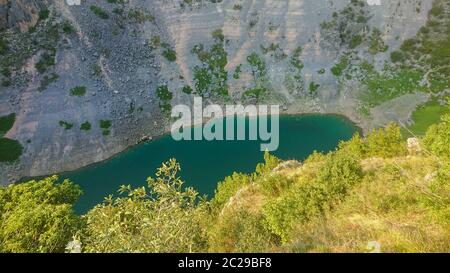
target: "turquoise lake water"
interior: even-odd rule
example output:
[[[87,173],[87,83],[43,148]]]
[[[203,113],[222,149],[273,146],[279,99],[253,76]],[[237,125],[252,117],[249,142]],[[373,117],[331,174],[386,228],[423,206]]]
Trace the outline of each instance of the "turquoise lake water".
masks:
[[[146,185],[146,178],[154,175],[157,168],[164,162],[171,158],[176,158],[182,169],[180,174],[187,186],[192,186],[201,194],[212,196],[218,182],[235,171],[249,173],[254,171],[256,164],[263,161],[263,154],[260,150],[261,141],[175,141],[169,134],[160,138],[136,146],[106,161],[86,167],[76,171],[62,174],[61,178],[67,178],[81,186],[83,193],[75,208],[78,213],[83,213],[102,201],[110,194],[116,194],[120,185],[131,185],[135,187]],[[292,159],[303,160],[314,151],[326,152],[335,149],[339,141],[349,139],[357,131],[357,127],[343,117],[332,115],[303,115],[299,116],[280,116],[280,136],[279,149],[272,153],[284,160]]]

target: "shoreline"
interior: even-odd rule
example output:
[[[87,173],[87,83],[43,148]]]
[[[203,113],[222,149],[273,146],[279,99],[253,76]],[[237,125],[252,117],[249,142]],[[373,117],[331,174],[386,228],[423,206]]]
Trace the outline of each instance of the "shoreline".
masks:
[[[29,176],[22,177],[15,182],[10,184],[22,183],[33,180],[37,180],[54,175],[60,177],[65,174],[80,171],[86,168],[90,168],[103,163],[121,155],[141,145],[145,145],[153,141],[156,141],[162,138],[170,135],[171,131],[166,128],[163,134],[152,136],[151,139],[144,140],[132,145],[127,146],[125,149],[106,158],[80,167],[74,168],[70,170],[63,170],[59,172],[41,175],[28,177]],[[332,116],[340,118],[344,121],[349,123],[356,128],[356,132],[364,136],[364,130],[359,124],[343,114],[327,113],[316,113],[312,112],[310,113],[280,113],[278,117],[291,117],[296,116],[300,117],[305,116]],[[211,119],[205,120],[201,123],[203,125]],[[228,116],[223,116],[219,118],[225,118]],[[198,124],[194,124],[194,127],[200,125]],[[256,117],[254,116],[247,117],[246,118]],[[217,118],[215,117],[210,119]]]

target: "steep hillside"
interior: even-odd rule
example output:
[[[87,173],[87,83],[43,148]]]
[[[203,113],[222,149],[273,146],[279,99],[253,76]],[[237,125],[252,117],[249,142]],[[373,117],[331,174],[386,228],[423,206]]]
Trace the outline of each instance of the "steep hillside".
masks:
[[[25,176],[35,176],[75,169],[107,158],[141,141],[161,134],[168,129],[168,109],[178,103],[190,103],[194,95],[202,95],[207,103],[279,103],[286,114],[311,112],[344,114],[366,130],[395,121],[411,124],[411,112],[434,96],[439,105],[448,92],[448,83],[441,79],[449,75],[441,64],[437,67],[408,63],[404,55],[397,52],[405,42],[425,31],[435,34],[422,37],[424,44],[434,37],[443,38],[432,42],[442,45],[448,40],[448,0],[382,0],[379,6],[356,0],[277,1],[273,0],[257,1],[226,0],[220,1],[151,0],[81,1],[81,5],[69,6],[63,1],[10,1],[0,0],[0,27],[4,27],[0,39],[0,117],[15,113],[15,122],[4,138],[16,140],[23,146],[22,155],[14,161],[0,164],[1,183],[11,183]],[[444,51],[419,53],[438,57],[445,54],[445,46],[440,46]],[[431,84],[429,75],[436,80]]]

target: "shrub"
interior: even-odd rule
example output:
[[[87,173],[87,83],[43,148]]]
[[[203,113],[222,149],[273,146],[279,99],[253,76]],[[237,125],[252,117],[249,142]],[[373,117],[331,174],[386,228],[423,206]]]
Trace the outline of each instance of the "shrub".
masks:
[[[351,39],[350,44],[350,48],[353,49],[354,49],[360,45],[363,41],[363,37],[360,35],[356,35]]]
[[[51,52],[46,52],[42,55],[40,59],[35,65],[36,68],[39,73],[43,73],[48,69],[54,65],[55,65],[55,52],[53,51]]]
[[[75,28],[73,27],[69,21],[64,21],[61,25],[61,27],[64,33],[69,35],[70,34],[74,33],[75,32]]]
[[[155,178],[147,178],[148,187],[142,187],[133,189],[129,186],[122,186],[119,190],[120,196],[115,198],[111,196],[106,199],[105,203],[98,205],[86,215],[87,226],[82,237],[82,243],[84,252],[198,252],[203,250],[206,242],[202,236],[203,232],[200,222],[205,216],[197,198],[197,193],[191,188],[183,187],[184,182],[179,178],[180,165],[174,160],[170,160],[162,165],[158,170]]]
[[[0,117],[0,137],[7,133],[12,127],[15,121],[16,115],[15,113],[11,113],[11,114],[4,116]]]
[[[72,88],[70,91],[70,95],[73,96],[84,96],[86,92],[86,87],[84,86],[79,86]]]
[[[191,94],[193,91],[193,89],[188,85],[187,85],[183,87],[182,91],[187,94]]]
[[[91,124],[89,122],[85,122],[81,124],[80,129],[81,130],[87,131],[91,129]]]
[[[162,54],[168,61],[172,62],[176,61],[176,52],[172,49],[168,48],[164,50]]]
[[[91,11],[96,15],[102,19],[106,19],[105,20],[109,18],[109,16],[107,12],[101,8],[97,6],[93,5],[91,5],[90,8]]]
[[[109,129],[111,126],[111,121],[109,120],[100,120],[100,128],[103,129]]]
[[[446,158],[450,158],[450,115],[443,115],[441,122],[437,124],[431,126],[427,131],[425,138],[423,139],[423,143],[427,150],[438,156]]]
[[[348,57],[345,56],[341,58],[339,63],[338,63],[331,68],[331,71],[334,76],[338,77],[342,75],[344,70],[347,69],[349,61],[348,62]]]
[[[17,160],[18,160],[22,153],[23,149],[22,145],[16,140],[14,140],[6,138],[0,138],[0,162],[13,162]]]
[[[366,138],[366,152],[368,156],[376,156],[386,158],[405,155],[406,151],[406,144],[403,140],[400,129],[398,126],[392,123],[384,128],[372,131]]]
[[[173,97],[173,95],[169,90],[167,85],[162,85],[157,88],[156,93],[159,99],[163,101],[168,101],[172,99]]]
[[[69,123],[65,121],[59,121],[59,125],[65,129],[65,130],[69,130],[72,129],[73,125],[72,123]]]
[[[351,188],[362,179],[362,169],[357,160],[350,156],[343,153],[334,153],[327,156],[325,161],[318,171],[316,179],[308,183],[299,183],[292,187],[284,194],[277,198],[266,203],[263,208],[267,228],[281,239],[285,243],[289,241],[293,229],[296,224],[304,223],[316,216],[321,215],[327,209],[331,209],[335,203],[342,201],[348,193]]]
[[[49,15],[50,15],[50,11],[48,9],[45,9],[40,11],[39,12],[38,16],[40,21],[41,19],[42,21],[48,19]]]
[[[405,54],[399,51],[393,51],[391,54],[391,58],[392,62],[396,63],[400,62],[404,62],[406,58]]]
[[[73,205],[77,200],[81,194],[80,188],[67,180],[61,183],[57,183],[58,177],[54,176],[38,181],[31,181],[0,188],[0,242],[0,252],[64,252],[66,245],[81,225],[80,218],[73,213]]]
[[[214,197],[211,201],[212,207],[218,209],[222,208],[237,191],[244,186],[249,184],[252,181],[250,176],[245,174],[235,172],[230,176],[226,177],[223,181],[219,182],[215,191]]]
[[[213,31],[212,34],[213,39],[215,39],[221,42],[223,42],[225,37],[224,36],[222,29],[217,29]]]
[[[312,81],[309,86],[310,95],[311,94],[315,94],[320,86],[320,84],[316,84],[316,83]]]

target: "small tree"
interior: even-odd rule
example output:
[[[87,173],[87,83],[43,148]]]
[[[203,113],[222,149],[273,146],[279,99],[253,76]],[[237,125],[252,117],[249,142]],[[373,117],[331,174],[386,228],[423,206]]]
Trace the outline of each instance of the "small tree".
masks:
[[[440,123],[431,126],[428,130],[424,139],[423,138],[423,143],[427,149],[436,155],[443,158],[450,159],[450,115],[444,115],[442,118]]]
[[[183,182],[178,176],[181,167],[173,158],[157,170],[156,178],[148,178],[148,189],[144,187],[133,189],[129,186],[122,186],[119,191],[122,197],[114,198],[109,195],[104,204],[98,205],[87,214],[87,227],[84,232],[82,241],[83,251],[88,252],[188,252],[201,251],[205,246],[205,242],[202,236],[203,231],[200,224],[203,213],[203,203],[197,199],[197,192],[190,188],[183,188]]]

